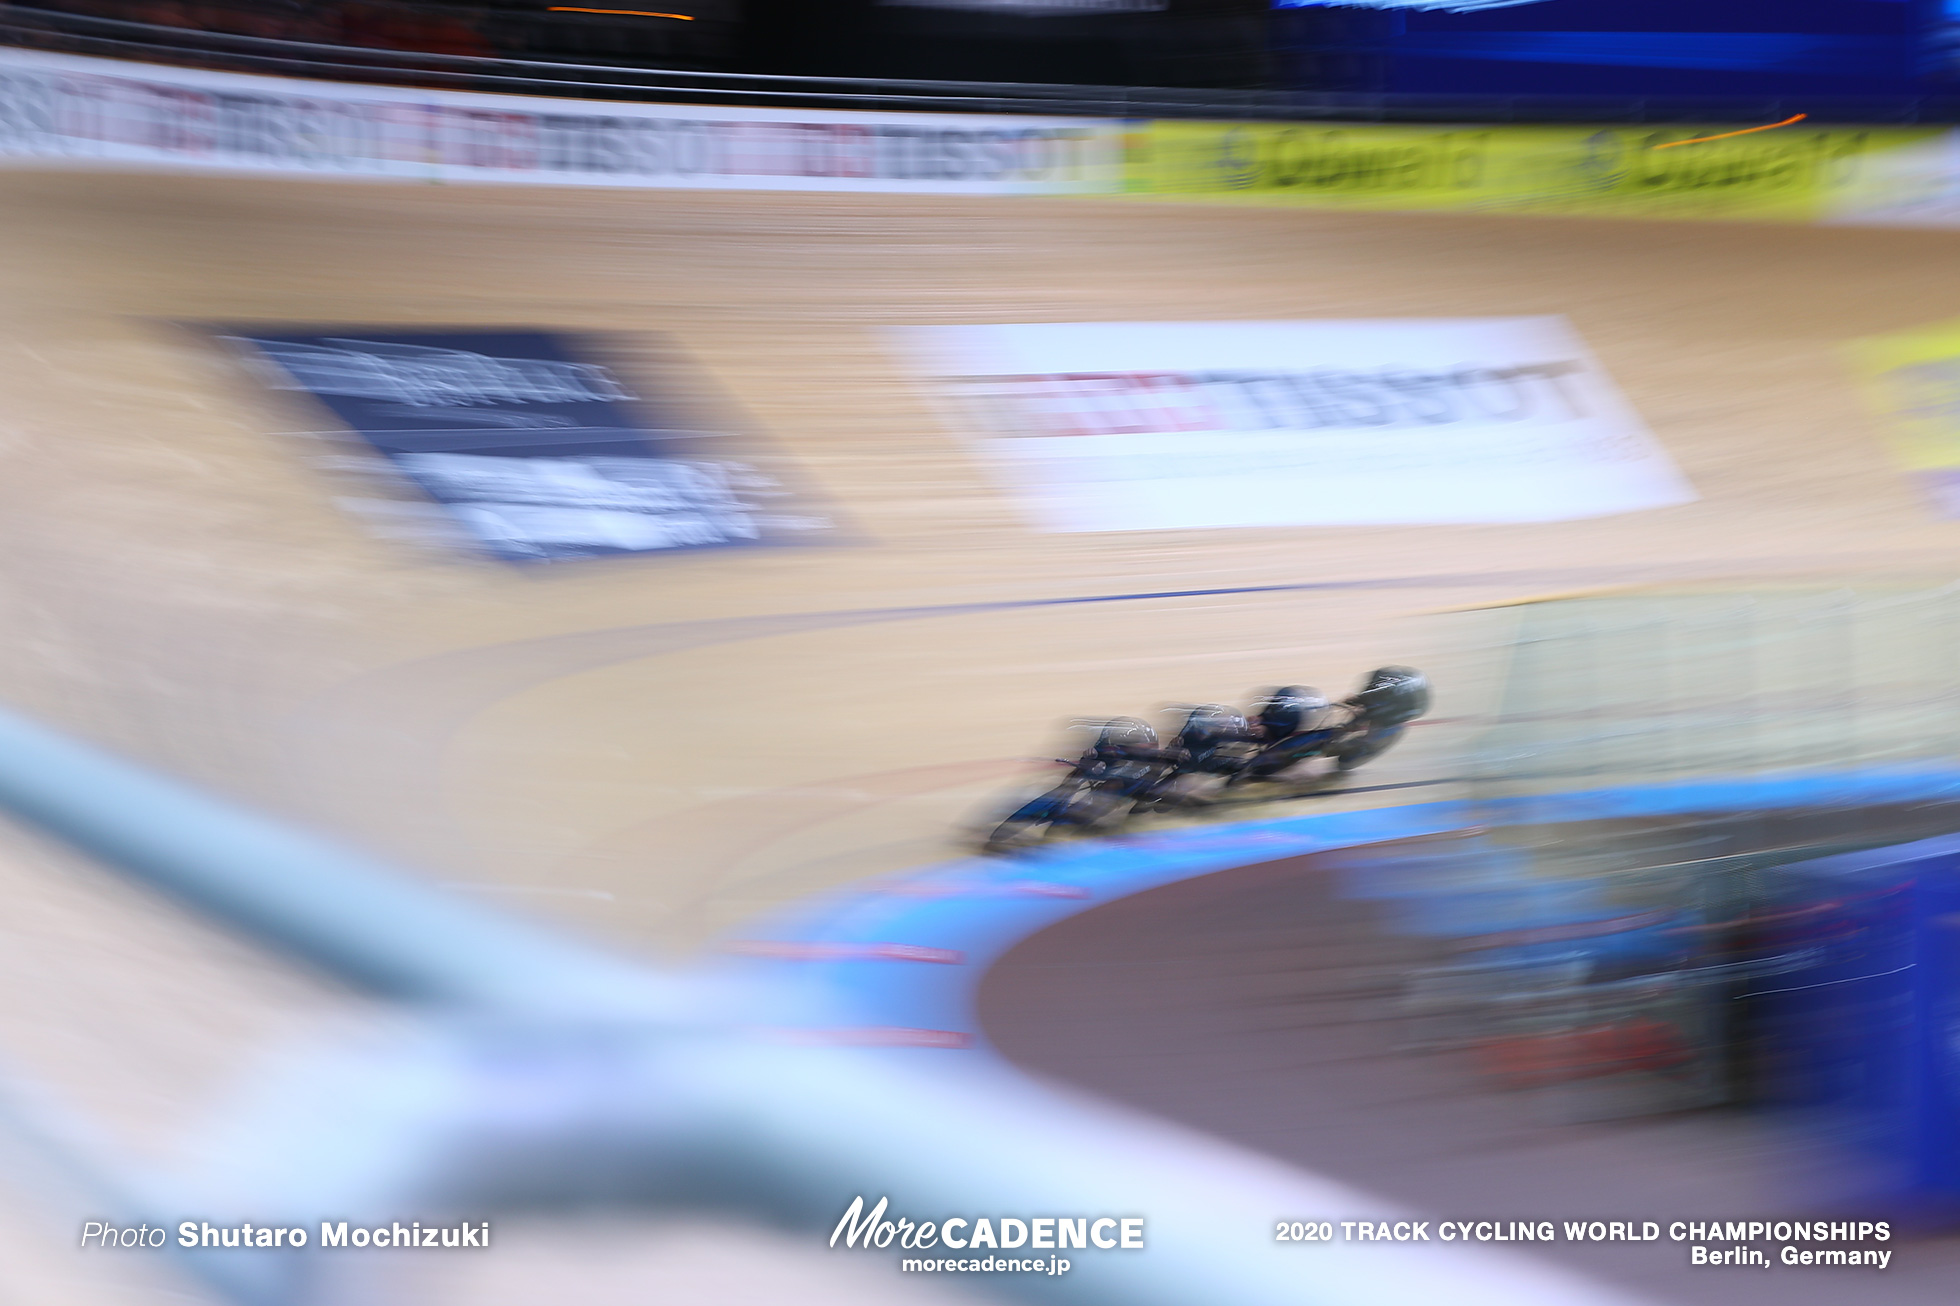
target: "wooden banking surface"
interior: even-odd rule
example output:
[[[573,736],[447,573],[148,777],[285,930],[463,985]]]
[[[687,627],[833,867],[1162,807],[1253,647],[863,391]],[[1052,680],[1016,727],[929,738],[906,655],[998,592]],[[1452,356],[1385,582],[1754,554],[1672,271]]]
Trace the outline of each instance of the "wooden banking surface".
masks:
[[[565,912],[644,943],[692,947],[766,905],[851,878],[955,855],[958,825],[1050,747],[1056,722],[1305,681],[1337,690],[1372,664],[1421,658],[1436,643],[1411,614],[1556,590],[1690,577],[1949,567],[1959,528],[1934,517],[1889,462],[1840,357],[1842,341],[1951,316],[1954,282],[1940,233],[1305,213],[1095,201],[514,190],[14,172],[1,192],[1,386],[0,595],[13,636],[0,651],[0,695],[34,713],[263,806],[317,822],[522,909]],[[1555,524],[1041,534],[982,467],[882,328],[971,323],[1543,315],[1567,316],[1701,496],[1686,506]],[[373,538],[289,437],[292,415],[179,322],[256,322],[597,330],[684,353],[849,522],[848,540],[822,548],[714,551],[524,568],[438,556]],[[1390,784],[1448,774],[1439,731],[1386,758],[1369,778]],[[1475,695],[1444,680],[1436,714],[1467,712]]]

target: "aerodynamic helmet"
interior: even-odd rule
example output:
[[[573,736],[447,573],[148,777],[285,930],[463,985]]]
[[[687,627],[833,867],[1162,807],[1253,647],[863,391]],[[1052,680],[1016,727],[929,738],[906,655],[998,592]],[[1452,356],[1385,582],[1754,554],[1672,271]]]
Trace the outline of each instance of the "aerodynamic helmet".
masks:
[[[1096,744],[1097,750],[1153,749],[1159,746],[1159,738],[1155,730],[1145,722],[1132,718],[1119,718],[1110,721],[1102,727],[1098,734]]]
[[[1195,752],[1210,748],[1225,742],[1247,738],[1250,733],[1250,726],[1244,715],[1229,707],[1214,704],[1195,707],[1187,715],[1179,735],[1183,746]]]
[[[1399,725],[1422,716],[1430,706],[1430,686],[1425,676],[1418,670],[1405,666],[1385,666],[1370,672],[1351,701],[1361,708],[1369,718],[1383,725]]]
[[[1284,738],[1309,727],[1329,704],[1327,697],[1317,688],[1296,685],[1272,690],[1263,697],[1256,710],[1257,719],[1270,738]]]

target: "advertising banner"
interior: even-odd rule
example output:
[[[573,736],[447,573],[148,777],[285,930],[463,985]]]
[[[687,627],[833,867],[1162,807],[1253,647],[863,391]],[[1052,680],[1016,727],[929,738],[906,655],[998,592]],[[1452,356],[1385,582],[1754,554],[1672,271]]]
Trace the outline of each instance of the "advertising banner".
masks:
[[[1121,188],[1120,125],[1092,119],[948,114],[890,114],[629,104],[345,84],[202,71],[0,48],[0,157],[227,172],[454,182],[516,182],[579,185],[973,194],[1097,192]]]
[[[1829,194],[1822,222],[1842,225],[1951,227],[1960,226],[1960,131],[1946,130],[1905,144],[1874,151],[1860,168],[1855,184]]]
[[[1363,210],[1434,210],[1565,214],[1633,218],[1814,222],[1828,218],[1849,222],[1888,193],[1952,162],[1925,149],[1947,135],[1938,128],[1789,127],[1739,134],[1721,126],[1400,126],[1156,121],[1132,126],[1125,185],[1132,195]]]
[[[1072,532],[1263,526],[1555,521],[1690,503],[1695,494],[1561,317],[1508,318],[1252,322],[1077,323],[904,328],[895,337],[954,401],[956,418],[1041,530]]]
[[[1960,517],[1960,318],[1911,331],[1863,339],[1849,346],[1869,403],[1882,418],[1894,455],[1942,517]]]
[[[1626,218],[1960,225],[1960,134],[1949,129],[1788,125],[1742,133],[1730,126],[1409,125],[1153,120],[654,105],[351,84],[206,71],[0,47],[0,162],[425,182],[888,193],[1101,195],[1349,210],[1525,213]]]
[[[243,351],[269,388],[309,393],[378,453],[395,477],[442,506],[471,541],[500,559],[526,561],[733,545],[811,541],[832,529],[829,518],[793,509],[799,499],[730,432],[704,428],[682,414],[672,396],[647,396],[628,389],[610,367],[592,360],[593,341],[530,330],[416,331],[292,327],[222,329],[221,338]],[[349,505],[374,512],[390,501],[369,498]]]

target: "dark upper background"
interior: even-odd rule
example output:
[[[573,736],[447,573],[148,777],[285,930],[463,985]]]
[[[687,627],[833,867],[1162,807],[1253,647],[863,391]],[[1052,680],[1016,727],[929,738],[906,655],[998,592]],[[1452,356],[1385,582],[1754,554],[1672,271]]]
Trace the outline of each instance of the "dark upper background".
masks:
[[[944,0],[935,5],[868,0],[604,0],[554,8],[543,0],[44,0],[0,6],[12,42],[59,45],[77,15],[153,24],[159,27],[385,49],[575,61],[682,70],[934,79],[1410,94],[1835,97],[1947,95],[1955,91],[1960,0],[1539,0],[1465,12],[1335,7],[1313,0]],[[94,34],[168,46],[170,37],[98,26]]]

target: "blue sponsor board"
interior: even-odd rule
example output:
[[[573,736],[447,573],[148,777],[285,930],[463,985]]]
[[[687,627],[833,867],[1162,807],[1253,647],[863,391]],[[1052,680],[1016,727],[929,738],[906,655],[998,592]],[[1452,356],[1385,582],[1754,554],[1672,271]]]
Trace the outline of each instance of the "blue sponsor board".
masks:
[[[281,327],[275,330],[223,327],[218,334],[257,361],[269,387],[310,393],[450,516],[473,541],[501,559],[528,561],[807,541],[831,532],[829,517],[795,509],[800,497],[756,464],[754,450],[724,423],[703,420],[680,400],[678,384],[667,395],[640,393],[600,360],[598,340],[535,330],[385,330]]]

